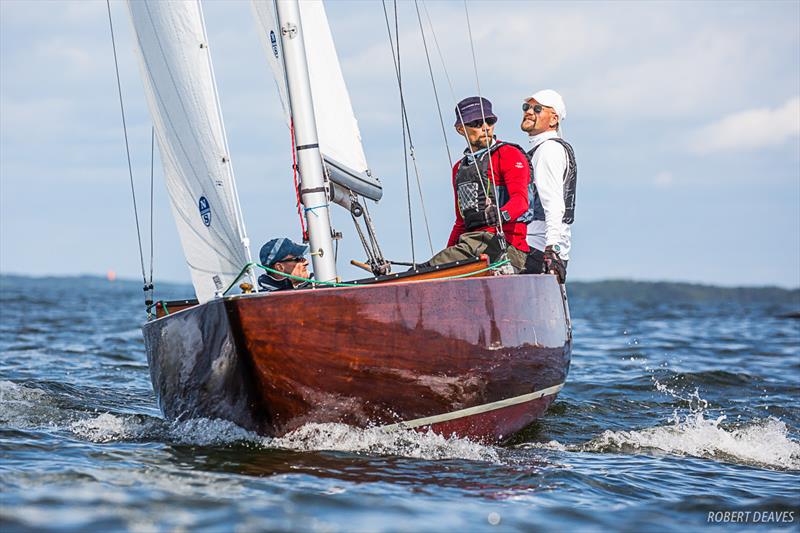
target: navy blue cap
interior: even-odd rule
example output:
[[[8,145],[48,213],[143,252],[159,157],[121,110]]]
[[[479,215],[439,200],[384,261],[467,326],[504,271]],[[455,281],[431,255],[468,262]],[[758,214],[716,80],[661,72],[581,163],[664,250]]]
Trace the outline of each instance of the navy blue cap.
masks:
[[[287,238],[277,238],[269,241],[262,246],[260,250],[260,261],[263,266],[271,266],[275,263],[284,260],[288,257],[301,257],[305,255],[309,248],[307,245],[299,245]]]
[[[455,111],[456,118],[454,126],[458,126],[459,124],[466,123],[486,118],[487,119],[491,118],[497,121],[497,117],[493,114],[491,102],[485,98],[475,96],[462,99],[457,105]]]

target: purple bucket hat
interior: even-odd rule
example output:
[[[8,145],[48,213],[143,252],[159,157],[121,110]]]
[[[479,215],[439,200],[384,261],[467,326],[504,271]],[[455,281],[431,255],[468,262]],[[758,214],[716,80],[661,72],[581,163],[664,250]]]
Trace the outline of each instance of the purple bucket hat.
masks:
[[[496,122],[497,118],[493,113],[491,102],[485,98],[474,96],[461,100],[457,105],[455,111],[456,120],[454,126],[458,126],[459,124],[471,122],[476,120],[493,118]]]

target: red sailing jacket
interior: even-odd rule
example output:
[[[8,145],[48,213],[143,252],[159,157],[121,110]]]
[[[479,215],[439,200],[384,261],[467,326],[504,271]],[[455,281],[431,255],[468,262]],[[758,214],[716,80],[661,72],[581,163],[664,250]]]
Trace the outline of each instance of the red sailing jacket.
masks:
[[[530,173],[526,155],[514,146],[504,145],[494,151],[491,155],[491,165],[488,171],[495,185],[505,186],[509,195],[509,201],[500,207],[510,215],[511,221],[503,224],[503,229],[507,242],[522,251],[528,252],[529,248],[526,238],[527,224],[515,221],[529,208],[529,198],[528,193],[530,182]],[[458,206],[458,197],[455,188],[455,180],[461,160],[453,166],[452,177],[455,199],[455,209],[456,219],[447,246],[452,246],[456,244],[460,235],[465,232],[464,222]],[[484,226],[470,231],[487,231],[495,233],[497,228],[489,226]]]

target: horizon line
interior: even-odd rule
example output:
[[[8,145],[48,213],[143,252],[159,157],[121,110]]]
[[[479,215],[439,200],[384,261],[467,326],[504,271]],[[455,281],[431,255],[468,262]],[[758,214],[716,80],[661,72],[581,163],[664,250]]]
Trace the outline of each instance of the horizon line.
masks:
[[[800,291],[800,283],[796,286],[784,286],[775,284],[769,285],[734,285],[714,284],[706,282],[674,279],[648,279],[626,278],[600,278],[596,279],[580,278],[569,280],[574,283],[604,283],[611,282],[644,283],[652,284],[665,283],[712,287],[726,289],[764,289],[775,288],[788,291]],[[62,279],[77,278],[97,278],[111,282],[134,283],[141,283],[137,278],[119,277],[109,281],[107,275],[95,273],[67,274],[23,274],[15,272],[0,271],[0,277],[19,277],[35,279],[50,278]],[[191,280],[180,281],[165,279],[158,283],[192,286]]]

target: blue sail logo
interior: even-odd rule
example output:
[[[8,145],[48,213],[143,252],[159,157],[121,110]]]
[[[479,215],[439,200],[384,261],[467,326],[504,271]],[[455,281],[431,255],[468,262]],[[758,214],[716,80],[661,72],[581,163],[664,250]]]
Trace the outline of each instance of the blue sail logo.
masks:
[[[211,211],[209,203],[205,196],[201,196],[199,199],[199,209],[201,217],[205,226],[211,226]]]
[[[272,48],[273,54],[277,59],[279,55],[277,41],[276,36],[274,31],[270,31],[270,40]]]

